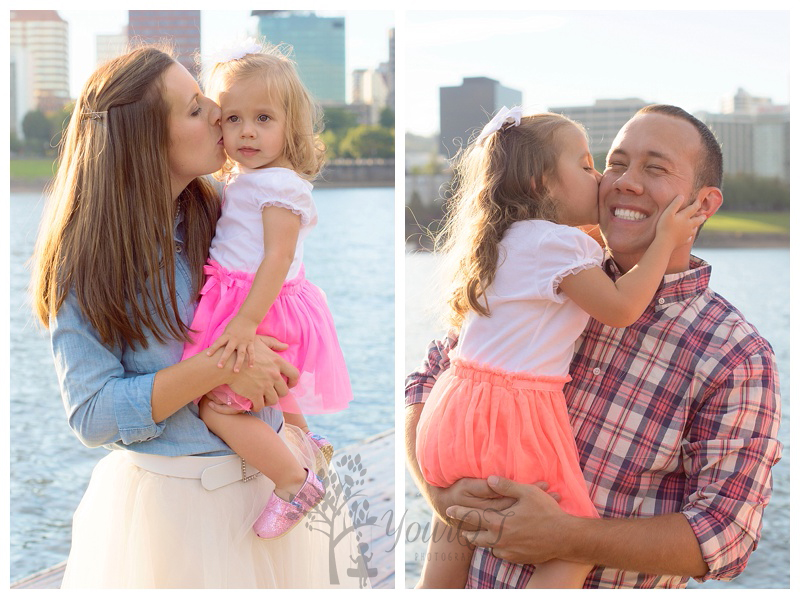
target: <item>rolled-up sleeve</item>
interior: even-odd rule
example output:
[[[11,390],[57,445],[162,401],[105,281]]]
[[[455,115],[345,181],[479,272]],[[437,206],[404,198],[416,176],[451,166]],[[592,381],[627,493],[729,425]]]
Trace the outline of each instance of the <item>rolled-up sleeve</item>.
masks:
[[[407,375],[405,385],[405,407],[417,404],[423,404],[427,399],[429,393],[439,375],[450,366],[450,351],[456,346],[458,339],[457,331],[451,330],[443,340],[435,340],[430,343],[426,355],[418,369]]]
[[[700,580],[714,579],[730,580],[742,572],[760,537],[763,512],[771,497],[772,483],[771,469],[780,459],[782,446],[777,437],[780,420],[780,398],[777,373],[772,352],[768,348],[744,360],[729,373],[712,389],[694,418],[684,444],[684,467],[689,479],[690,491],[683,511],[696,536],[709,571]]]
[[[70,293],[50,324],[52,350],[62,396],[69,424],[82,443],[90,447],[120,442],[127,445],[151,439],[160,435],[165,423],[157,424],[153,421],[151,403],[154,373],[127,377],[122,362],[122,349],[104,345],[96,332],[83,318],[74,295]]]

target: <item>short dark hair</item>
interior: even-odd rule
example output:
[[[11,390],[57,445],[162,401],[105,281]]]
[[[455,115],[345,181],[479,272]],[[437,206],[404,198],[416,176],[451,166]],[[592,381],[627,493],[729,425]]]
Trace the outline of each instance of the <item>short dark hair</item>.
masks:
[[[723,162],[722,151],[719,143],[714,135],[707,125],[681,108],[672,105],[654,104],[642,108],[636,114],[658,113],[682,119],[690,123],[699,132],[703,153],[702,160],[695,173],[695,190],[708,186],[722,188]]]

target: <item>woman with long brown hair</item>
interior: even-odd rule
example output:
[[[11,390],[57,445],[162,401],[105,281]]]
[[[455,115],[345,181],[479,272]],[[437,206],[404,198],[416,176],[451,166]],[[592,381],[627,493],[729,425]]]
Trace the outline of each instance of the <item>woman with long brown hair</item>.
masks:
[[[202,280],[202,270],[219,211],[219,198],[202,176],[218,170],[225,160],[217,105],[205,97],[188,71],[163,50],[145,46],[108,62],[91,75],[81,92],[62,143],[59,166],[37,242],[32,285],[34,312],[50,333],[61,391],[71,428],[84,444],[115,450],[99,462],[73,522],[73,541],[63,585],[68,587],[231,588],[319,587],[329,585],[329,551],[344,552],[340,564],[347,565],[354,545],[348,541],[330,548],[328,539],[303,526],[278,541],[260,542],[250,528],[274,487],[266,477],[257,475],[198,419],[194,399],[225,383],[253,402],[253,412],[278,432],[301,461],[316,472],[326,463],[310,440],[285,426],[280,411],[271,408],[295,381],[298,372],[271,350],[285,347],[275,340],[259,337],[254,367],[234,372],[232,359],[218,369],[219,355],[201,354],[179,363]],[[228,406],[214,404],[211,408],[226,413]]]

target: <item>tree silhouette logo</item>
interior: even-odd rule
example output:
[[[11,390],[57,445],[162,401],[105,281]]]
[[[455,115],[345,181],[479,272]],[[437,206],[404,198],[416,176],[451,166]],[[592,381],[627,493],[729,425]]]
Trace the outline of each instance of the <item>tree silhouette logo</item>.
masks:
[[[369,577],[377,574],[377,569],[368,567],[373,556],[366,542],[362,542],[363,530],[376,524],[378,518],[369,514],[370,504],[363,492],[367,470],[362,462],[360,454],[343,453],[334,459],[335,467],[318,473],[326,484],[326,493],[322,500],[307,516],[305,526],[328,537],[329,541],[329,570],[330,582],[335,585],[340,583],[336,561],[335,547],[350,534],[355,532],[359,551],[358,555],[350,557],[354,567],[347,568],[347,575],[358,579],[362,589],[368,585]],[[343,510],[350,510],[350,521],[342,517]]]

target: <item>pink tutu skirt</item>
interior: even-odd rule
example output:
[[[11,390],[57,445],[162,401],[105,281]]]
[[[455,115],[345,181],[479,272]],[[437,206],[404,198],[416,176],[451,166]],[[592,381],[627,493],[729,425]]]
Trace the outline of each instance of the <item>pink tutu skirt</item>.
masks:
[[[562,389],[570,377],[549,377],[510,372],[472,364],[456,359],[451,367],[438,378],[426,402],[417,427],[416,454],[424,478],[435,486],[448,487],[461,478],[485,478],[496,475],[527,484],[544,481],[550,484],[549,491],[561,494],[560,508],[571,514],[584,517],[598,517],[581,471]]]
[[[285,412],[318,414],[339,411],[345,408],[353,397],[348,374],[331,315],[323,292],[304,278],[304,268],[298,276],[284,283],[279,294],[257,330],[258,335],[269,335],[290,346],[280,355],[300,371],[298,383],[279,403],[279,407]],[[241,307],[252,285],[254,274],[227,270],[210,259],[204,270],[207,277],[191,327],[193,334],[190,342],[185,345],[182,360],[206,350],[223,332],[228,323]],[[241,409],[250,410],[253,404],[224,385],[215,389],[213,393]]]

